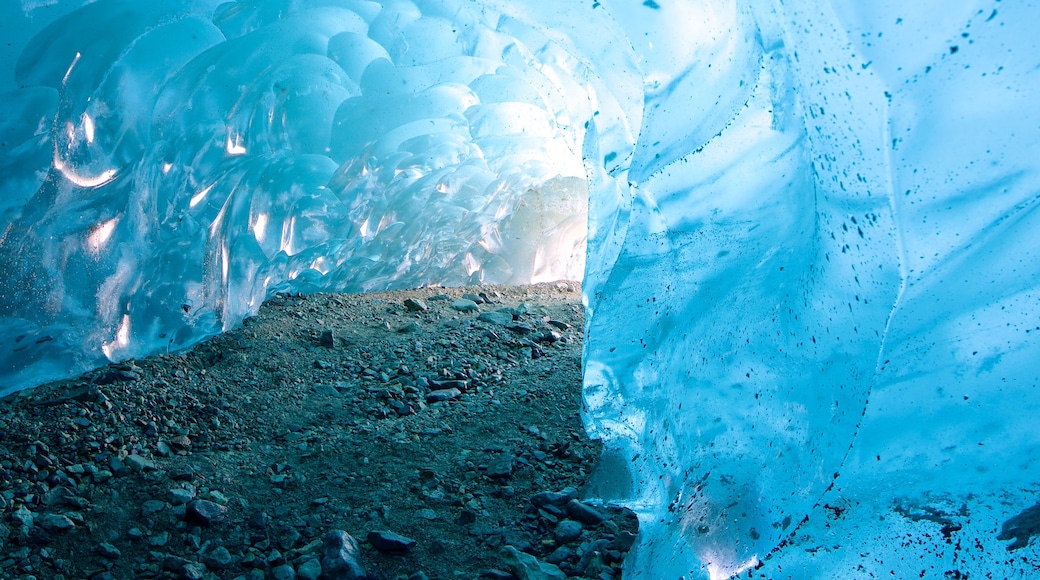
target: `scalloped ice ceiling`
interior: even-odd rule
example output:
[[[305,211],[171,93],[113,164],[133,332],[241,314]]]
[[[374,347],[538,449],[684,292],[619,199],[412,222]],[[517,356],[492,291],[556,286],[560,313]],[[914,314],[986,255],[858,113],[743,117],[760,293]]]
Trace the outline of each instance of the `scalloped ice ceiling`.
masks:
[[[23,0],[0,4],[0,272],[0,392],[16,390],[117,360],[181,348],[236,325],[274,291],[360,291],[439,284],[514,283],[583,277],[588,311],[585,393],[587,426],[608,448],[593,490],[640,513],[641,538],[626,563],[626,578],[895,578],[1036,577],[1040,560],[1033,536],[1040,533],[1040,257],[1039,4],[1029,1],[688,0],[510,1],[239,1]]]

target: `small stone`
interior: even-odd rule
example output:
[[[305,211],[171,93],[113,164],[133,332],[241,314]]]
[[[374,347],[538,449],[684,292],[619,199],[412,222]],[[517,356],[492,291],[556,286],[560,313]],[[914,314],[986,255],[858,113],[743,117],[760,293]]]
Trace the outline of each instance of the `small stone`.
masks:
[[[459,398],[463,394],[458,388],[452,388],[450,389],[444,389],[432,391],[426,396],[426,401],[428,404],[444,402]]]
[[[409,550],[416,544],[415,540],[406,537],[389,531],[372,531],[367,536],[368,542],[372,544],[376,549],[382,552],[405,552]]]
[[[209,525],[223,521],[227,508],[211,501],[207,500],[193,500],[187,504],[186,519],[190,523],[195,523],[201,525]]]
[[[155,513],[157,513],[165,509],[167,504],[164,502],[157,500],[147,500],[142,503],[141,512],[142,516],[146,517]]]
[[[318,580],[322,573],[322,568],[318,559],[313,558],[304,562],[297,568],[296,572],[298,580]]]
[[[559,522],[553,532],[554,538],[561,544],[571,542],[579,538],[583,529],[582,523],[574,520],[566,519]]]
[[[116,547],[109,543],[103,542],[97,546],[96,550],[98,554],[107,559],[115,560],[121,557],[121,552]]]
[[[92,476],[95,483],[98,484],[105,483],[113,477],[113,472],[106,470],[98,470]]]
[[[421,299],[415,299],[409,298],[405,299],[403,303],[407,310],[414,312],[424,312],[428,310],[428,306]]]
[[[489,477],[493,479],[506,479],[511,477],[513,469],[513,462],[511,457],[503,455],[490,462],[486,474]]]
[[[470,300],[476,304],[480,304],[486,301],[482,297],[477,294],[471,293],[465,293],[462,295],[462,299]]]
[[[546,557],[546,562],[557,565],[573,557],[575,553],[569,546],[560,546]]]
[[[325,330],[320,334],[319,344],[322,346],[331,348],[335,346],[335,336],[333,330]]]
[[[189,502],[194,499],[196,494],[192,490],[181,488],[175,488],[167,491],[167,501],[171,504],[175,506],[187,504]]]
[[[597,525],[603,522],[605,518],[601,512],[595,508],[587,505],[576,499],[572,499],[566,505],[566,511],[569,516],[575,520],[587,525]]]
[[[145,457],[138,455],[130,455],[125,458],[125,463],[134,471],[138,472],[153,471],[157,470],[157,468],[153,461]]]
[[[366,577],[366,573],[360,561],[360,550],[357,542],[348,532],[336,530],[326,533],[323,537],[323,554],[321,562],[322,572],[327,580],[360,580]]]
[[[217,570],[223,569],[231,565],[233,560],[232,556],[227,548],[222,546],[218,546],[203,557],[203,562],[208,567]]]
[[[452,302],[451,307],[453,309],[460,312],[474,312],[479,310],[476,302],[465,298],[461,298]]]
[[[67,516],[59,514],[47,513],[37,519],[35,523],[45,530],[53,532],[58,532],[68,530],[75,527],[75,523]]]
[[[542,507],[546,505],[563,505],[577,497],[577,490],[573,488],[568,487],[559,492],[540,492],[532,495],[530,500],[533,505],[537,507]]]
[[[435,521],[438,517],[435,511],[431,509],[425,508],[419,510],[416,514],[418,517],[429,521]]]
[[[182,436],[175,437],[171,440],[171,444],[175,447],[181,449],[188,449],[192,446],[192,442],[190,438],[185,435],[180,435]]]

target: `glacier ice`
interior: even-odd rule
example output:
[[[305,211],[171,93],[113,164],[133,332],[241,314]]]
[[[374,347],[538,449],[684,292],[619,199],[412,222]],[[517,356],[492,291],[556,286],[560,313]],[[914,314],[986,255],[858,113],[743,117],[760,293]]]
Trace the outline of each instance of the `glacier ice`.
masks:
[[[605,500],[627,504],[641,515],[640,541],[626,562],[626,578],[1032,577],[1040,564],[1032,537],[1040,532],[1038,285],[1037,235],[1040,51],[1035,33],[1040,3],[987,0],[858,3],[851,0],[604,0],[580,2],[433,0],[59,1],[23,0],[0,7],[7,47],[0,47],[0,264],[0,391],[16,389],[116,359],[186,346],[236,324],[274,291],[368,290],[419,285],[546,280],[583,274],[588,313],[585,391],[587,424],[608,448],[594,488]]]

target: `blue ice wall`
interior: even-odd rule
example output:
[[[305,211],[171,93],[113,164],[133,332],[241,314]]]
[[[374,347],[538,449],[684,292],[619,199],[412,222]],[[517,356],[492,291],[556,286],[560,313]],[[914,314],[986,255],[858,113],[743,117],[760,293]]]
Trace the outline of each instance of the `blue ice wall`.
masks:
[[[730,0],[561,2],[452,0],[382,3],[359,0],[135,3],[124,1],[42,3],[4,4],[4,115],[0,119],[0,317],[0,386],[14,389],[115,359],[187,345],[237,323],[274,290],[356,290],[483,281],[518,282],[577,275],[584,263],[587,308],[586,423],[608,450],[594,490],[639,512],[642,534],[625,567],[630,578],[1035,577],[1040,527],[1038,285],[1037,235],[1040,52],[1035,35],[1040,5],[1030,1],[891,2]]]

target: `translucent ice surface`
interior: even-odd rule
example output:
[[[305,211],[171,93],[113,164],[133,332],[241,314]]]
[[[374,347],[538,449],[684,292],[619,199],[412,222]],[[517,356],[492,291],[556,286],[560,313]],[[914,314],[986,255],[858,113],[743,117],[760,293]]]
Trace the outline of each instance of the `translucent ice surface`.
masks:
[[[587,310],[586,424],[608,449],[591,491],[639,512],[640,540],[626,562],[626,578],[1030,578],[1040,574],[1035,536],[1040,534],[1040,258],[1040,109],[1040,4],[1034,1],[674,0],[491,0],[47,1],[2,4],[0,155],[0,391],[17,389],[113,360],[187,346],[242,321],[273,291],[369,290],[432,284],[539,281],[584,275]]]

